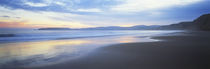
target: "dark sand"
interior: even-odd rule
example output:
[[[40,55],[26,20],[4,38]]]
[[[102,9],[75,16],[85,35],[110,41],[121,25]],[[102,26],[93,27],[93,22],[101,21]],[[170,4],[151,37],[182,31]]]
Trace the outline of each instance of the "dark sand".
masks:
[[[164,41],[155,42],[137,43],[115,44],[117,45],[115,45],[103,47],[98,49],[94,51],[89,55],[73,60],[58,64],[47,66],[42,67],[30,68],[31,69],[210,69],[210,33],[206,32],[189,32],[183,34],[185,35],[167,36],[154,37],[154,39],[160,39]]]

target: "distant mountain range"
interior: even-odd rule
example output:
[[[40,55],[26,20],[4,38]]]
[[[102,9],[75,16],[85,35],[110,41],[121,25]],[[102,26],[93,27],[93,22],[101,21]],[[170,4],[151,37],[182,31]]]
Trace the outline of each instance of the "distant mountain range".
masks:
[[[69,28],[40,28],[37,30],[72,30]]]
[[[116,26],[102,27],[88,28],[83,28],[79,30],[147,30],[154,29],[160,27],[159,25],[146,26],[144,25],[135,25],[137,26],[127,27],[122,27]]]
[[[159,25],[146,26],[144,25],[135,25],[137,26],[127,27],[113,26],[105,27],[101,27],[87,28],[76,29],[64,28],[40,28],[37,30],[154,30],[160,27]]]
[[[115,26],[103,27],[87,28],[76,29],[64,28],[41,28],[38,30],[206,30],[210,31],[210,14],[205,14],[201,16],[193,21],[183,22],[182,22],[175,24],[161,26],[159,25],[153,25],[149,26],[143,25],[138,25],[130,27],[123,27]]]

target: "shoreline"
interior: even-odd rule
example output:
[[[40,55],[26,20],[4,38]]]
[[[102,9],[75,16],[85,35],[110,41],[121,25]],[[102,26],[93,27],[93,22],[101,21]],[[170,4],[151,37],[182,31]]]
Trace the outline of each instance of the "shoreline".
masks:
[[[124,43],[112,45],[110,46],[102,47],[96,50],[89,55],[80,58],[75,60],[65,62],[65,63],[58,64],[47,66],[42,67],[28,68],[31,69],[70,69],[68,68],[77,69],[142,69],[193,69],[208,69],[210,65],[209,61],[210,53],[210,43],[209,45],[210,37],[210,33],[208,32],[192,32],[188,33],[183,33],[187,35],[167,36],[163,36],[153,37],[153,39],[158,39],[163,40],[165,41],[151,42],[144,42],[128,43]]]
[[[152,36],[150,39],[154,40],[158,40],[159,41],[149,42],[139,42],[123,43],[113,44],[106,46],[99,47],[87,53],[87,54],[77,58],[75,58],[72,60],[66,60],[66,61],[50,65],[28,67],[24,67],[6,68],[4,69],[70,69],[68,68],[77,69],[141,69],[139,68],[148,69],[207,69],[210,64],[208,61],[209,61],[210,55],[210,46],[209,42],[210,40],[210,33],[208,32],[194,32],[190,31],[192,32],[179,32],[156,36]],[[142,39],[137,36],[136,39]],[[124,39],[122,40],[126,40],[128,39]]]

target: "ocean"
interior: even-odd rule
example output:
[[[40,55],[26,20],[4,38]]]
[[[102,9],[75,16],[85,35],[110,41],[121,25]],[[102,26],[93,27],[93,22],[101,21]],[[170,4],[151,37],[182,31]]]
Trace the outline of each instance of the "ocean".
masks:
[[[173,31],[168,31],[154,30],[150,31],[146,30],[44,30],[28,29],[16,29],[18,30],[10,29],[0,29],[0,43],[14,42],[18,42],[33,41],[51,40],[68,39],[85,38],[102,37],[109,36],[113,36],[128,35],[132,35],[145,36],[149,36],[161,34],[174,32],[178,32],[177,30]]]

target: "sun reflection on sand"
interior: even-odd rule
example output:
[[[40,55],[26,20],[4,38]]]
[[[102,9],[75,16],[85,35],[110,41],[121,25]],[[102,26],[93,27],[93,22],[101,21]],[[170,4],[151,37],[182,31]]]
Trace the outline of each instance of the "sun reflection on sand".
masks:
[[[142,37],[144,38],[140,37],[129,36],[125,36],[123,37],[119,37],[121,38],[117,39],[118,43],[126,43],[139,42],[147,42],[154,41],[158,41],[160,40],[150,39],[150,37]]]
[[[137,39],[133,37],[129,36],[127,36],[125,37],[119,38],[119,43],[126,43],[133,42],[137,41]]]

